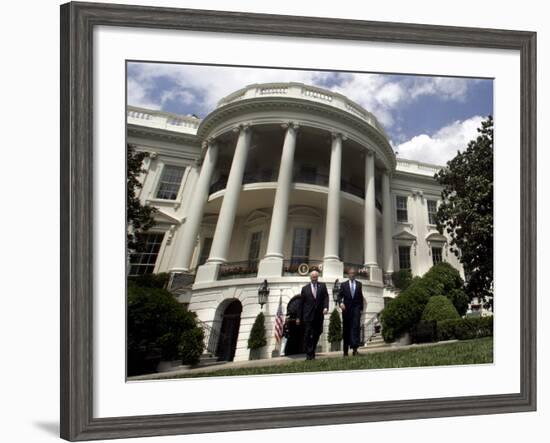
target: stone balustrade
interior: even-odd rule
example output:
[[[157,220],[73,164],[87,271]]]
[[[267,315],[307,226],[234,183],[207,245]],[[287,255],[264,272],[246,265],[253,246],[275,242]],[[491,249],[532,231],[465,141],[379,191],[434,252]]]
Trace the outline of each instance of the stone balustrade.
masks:
[[[236,102],[243,100],[269,96],[282,96],[292,98],[297,98],[306,99],[327,104],[343,110],[352,114],[360,118],[375,128],[388,138],[382,126],[372,114],[361,106],[341,94],[321,88],[298,83],[269,83],[267,84],[253,84],[239,90],[225,97],[218,102],[217,108]]]
[[[161,111],[152,110],[129,106],[127,107],[127,123],[146,127],[170,130],[176,132],[192,134],[195,134],[201,121],[199,118],[192,116],[186,116],[178,115]]]

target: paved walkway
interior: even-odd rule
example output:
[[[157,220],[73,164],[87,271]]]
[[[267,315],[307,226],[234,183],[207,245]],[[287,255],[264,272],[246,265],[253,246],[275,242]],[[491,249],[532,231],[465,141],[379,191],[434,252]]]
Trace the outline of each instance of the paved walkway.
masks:
[[[204,366],[188,367],[190,366],[179,366],[169,371],[162,372],[138,376],[128,377],[128,381],[140,381],[151,380],[161,378],[169,378],[178,376],[179,374],[202,373],[234,368],[245,368],[256,367],[277,366],[287,364],[294,361],[305,360],[305,354],[295,354],[297,355],[286,356],[257,360],[252,360],[232,362],[221,362]],[[387,345],[369,348],[368,346],[359,348],[359,353],[362,355],[373,353],[401,351],[399,350],[427,347],[439,346],[455,342],[458,340],[450,340],[441,342],[396,346],[398,345]],[[316,354],[316,359],[338,358],[342,358],[342,351],[336,351],[334,352],[325,352]],[[349,358],[352,358],[351,353]]]

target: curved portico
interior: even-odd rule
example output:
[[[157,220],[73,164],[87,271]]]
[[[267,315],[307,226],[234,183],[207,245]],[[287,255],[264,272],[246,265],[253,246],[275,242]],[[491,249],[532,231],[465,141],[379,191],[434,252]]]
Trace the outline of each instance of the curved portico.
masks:
[[[194,191],[193,208],[185,225],[172,272],[189,271],[199,229],[213,193],[223,189],[223,196],[218,213],[210,250],[206,263],[198,267],[195,279],[196,285],[218,280],[221,265],[228,262],[232,232],[241,197],[246,188],[256,184],[256,190],[264,190],[275,183],[273,199],[268,206],[270,223],[265,254],[260,258],[257,273],[258,278],[281,277],[284,272],[285,250],[289,209],[295,193],[303,182],[326,189],[326,203],[319,207],[323,212],[324,230],[322,260],[323,277],[329,279],[343,278],[344,265],[340,250],[341,222],[341,207],[343,196],[351,194],[360,199],[363,206],[363,231],[362,235],[363,251],[359,265],[364,265],[371,281],[382,281],[381,264],[384,272],[391,272],[393,259],[390,226],[383,224],[381,244],[386,249],[383,260],[379,260],[377,248],[377,212],[390,202],[389,187],[384,186],[395,167],[395,156],[380,125],[370,113],[345,97],[323,89],[293,83],[285,84],[252,85],[221,100],[219,106],[203,120],[197,134],[205,140],[203,165]],[[375,183],[383,183],[377,192]]]

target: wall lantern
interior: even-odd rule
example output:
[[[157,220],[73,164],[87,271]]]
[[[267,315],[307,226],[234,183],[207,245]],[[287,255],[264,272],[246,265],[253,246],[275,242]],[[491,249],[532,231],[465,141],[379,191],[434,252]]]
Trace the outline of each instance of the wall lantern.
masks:
[[[267,303],[267,301],[270,291],[267,280],[265,279],[258,289],[258,302],[260,305],[263,309],[263,305]]]

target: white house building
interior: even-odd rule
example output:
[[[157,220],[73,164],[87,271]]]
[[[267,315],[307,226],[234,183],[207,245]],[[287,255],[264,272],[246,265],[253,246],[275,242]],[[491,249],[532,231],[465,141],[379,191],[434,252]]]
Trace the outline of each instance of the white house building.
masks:
[[[207,332],[208,351],[224,360],[247,360],[250,354],[247,344],[251,327],[261,308],[265,314],[268,342],[263,357],[277,355],[277,344],[274,338],[274,320],[280,302],[284,312],[293,315],[297,295],[308,280],[308,272],[316,268],[331,292],[336,280],[344,281],[349,267],[358,267],[367,302],[363,325],[369,324],[384,307],[384,297],[395,297],[390,278],[393,271],[408,267],[414,275],[422,275],[435,263],[446,260],[462,272],[461,266],[448,247],[448,239],[436,231],[434,221],[441,190],[433,176],[441,167],[396,157],[381,126],[373,114],[344,96],[324,89],[297,83],[252,84],[220,100],[216,108],[203,119],[132,107],[127,110],[128,143],[148,153],[139,196],[142,202],[157,207],[156,224],[145,236],[146,252],[132,255],[129,266],[129,275],[165,272],[171,273],[170,289],[196,314]],[[269,283],[269,296],[262,308],[258,302],[258,288],[265,279]],[[320,345],[325,350],[328,344],[324,333]]]

